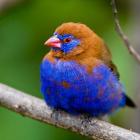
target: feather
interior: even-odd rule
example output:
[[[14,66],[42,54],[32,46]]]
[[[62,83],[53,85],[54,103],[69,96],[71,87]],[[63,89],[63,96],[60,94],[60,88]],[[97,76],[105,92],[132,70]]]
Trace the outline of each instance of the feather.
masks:
[[[125,94],[126,100],[126,105],[133,108],[136,108],[136,104],[126,95]]]
[[[101,38],[97,34],[84,24],[78,23],[65,23],[59,26],[55,31],[55,36],[47,41],[52,48],[48,54],[46,54],[42,62],[40,70],[41,80],[41,92],[43,93],[46,103],[53,108],[57,109],[61,109],[69,113],[74,114],[87,114],[91,116],[98,117],[110,114],[116,110],[125,106],[135,107],[135,105],[131,99],[126,96],[124,87],[122,85],[119,80],[119,73],[116,66],[112,61],[112,57],[110,52],[107,46]],[[52,46],[52,41],[54,41]],[[58,47],[56,48],[52,47]]]

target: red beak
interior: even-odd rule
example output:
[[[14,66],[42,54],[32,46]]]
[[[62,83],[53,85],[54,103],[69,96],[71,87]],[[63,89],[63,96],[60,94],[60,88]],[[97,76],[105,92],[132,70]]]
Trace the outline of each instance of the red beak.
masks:
[[[58,36],[54,36],[50,38],[43,44],[48,46],[50,47],[59,48],[61,48],[61,42],[59,38],[56,37]]]

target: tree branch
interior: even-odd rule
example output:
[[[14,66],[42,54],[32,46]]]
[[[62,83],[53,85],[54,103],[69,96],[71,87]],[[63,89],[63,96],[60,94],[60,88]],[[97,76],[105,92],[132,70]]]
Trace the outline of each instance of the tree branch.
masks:
[[[124,33],[120,25],[120,22],[118,18],[118,13],[116,5],[116,0],[112,0],[111,3],[114,17],[115,23],[115,28],[117,32],[123,41],[130,54],[134,57],[137,61],[138,62],[140,63],[140,54],[138,54],[136,50],[134,48],[130,42],[128,38]]]
[[[140,140],[140,134],[135,133],[131,131],[118,127],[103,121],[94,118],[89,121],[88,121],[82,116],[76,117],[61,111],[55,111],[51,109],[46,105],[44,101],[35,97],[31,96],[27,94],[12,88],[3,84],[0,84],[0,105],[11,110],[16,112],[24,116],[49,124],[62,128],[67,129],[87,137],[98,140]]]
[[[24,2],[24,0],[0,0],[0,12],[3,12],[5,10],[9,9],[9,8],[18,4]]]

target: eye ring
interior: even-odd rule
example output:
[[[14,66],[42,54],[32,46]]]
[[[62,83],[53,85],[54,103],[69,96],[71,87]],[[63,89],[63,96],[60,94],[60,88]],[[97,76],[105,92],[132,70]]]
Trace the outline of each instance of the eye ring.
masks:
[[[70,38],[66,38],[62,41],[65,43],[69,43],[72,39]]]

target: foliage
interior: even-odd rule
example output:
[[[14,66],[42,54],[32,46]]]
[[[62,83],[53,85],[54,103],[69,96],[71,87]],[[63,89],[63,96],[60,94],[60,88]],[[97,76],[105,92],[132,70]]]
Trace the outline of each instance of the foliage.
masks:
[[[70,21],[77,22],[82,22],[88,25],[104,39],[110,48],[112,52],[114,60],[118,67],[121,74],[121,79],[126,86],[128,93],[132,93],[132,77],[130,73],[133,70],[131,62],[131,58],[124,47],[119,38],[116,34],[114,30],[113,18],[109,1],[103,0],[70,0],[67,1],[63,0],[57,0],[53,1],[45,0],[36,0],[32,1],[26,1],[20,5],[14,7],[5,12],[1,13],[0,20],[0,82],[8,84],[16,88],[32,94],[41,98],[42,98],[39,87],[40,86],[39,77],[39,68],[40,62],[43,56],[48,50],[43,45],[44,41],[51,35],[56,27],[60,24],[64,22]],[[75,140],[80,139],[85,139],[73,134],[60,129],[55,128],[17,115],[4,109],[0,108],[0,139],[7,140],[14,140],[18,139],[23,140],[44,140],[46,139],[51,140],[56,139],[67,140],[71,139]],[[127,109],[115,114],[112,120],[117,124],[125,125],[123,122],[126,122],[125,116],[131,116],[127,119],[131,120],[132,111]],[[128,27],[127,20],[122,13],[121,15],[123,22],[126,28]],[[120,10],[125,12],[126,9]]]

